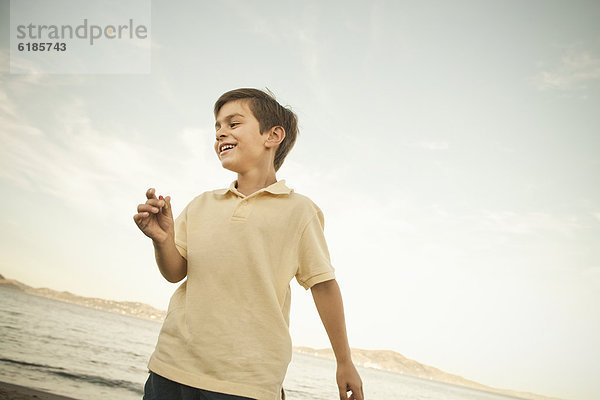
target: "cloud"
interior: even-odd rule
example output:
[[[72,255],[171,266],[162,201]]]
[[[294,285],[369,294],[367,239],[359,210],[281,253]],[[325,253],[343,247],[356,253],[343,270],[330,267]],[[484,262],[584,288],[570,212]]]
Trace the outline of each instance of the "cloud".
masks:
[[[384,38],[385,32],[384,30],[385,24],[386,11],[384,2],[379,1],[375,1],[370,4],[369,21],[369,33],[370,45],[380,45]]]
[[[423,140],[416,142],[412,142],[405,144],[409,147],[419,148],[432,151],[441,150],[447,150],[450,146],[447,141],[439,140]]]
[[[41,74],[35,64],[31,61],[22,57],[9,57],[10,53],[5,50],[0,50],[0,66],[4,66],[9,67],[5,70],[0,68],[0,82],[4,83],[6,76],[2,77],[2,75],[7,74],[12,70],[19,71],[19,75],[11,74],[11,80],[18,80],[36,84],[41,81]]]
[[[443,141],[422,141],[414,144],[418,147],[419,147],[423,148],[427,150],[445,150],[449,148],[449,144],[447,142]]]
[[[580,220],[574,216],[559,216],[541,212],[533,212],[519,213],[511,211],[496,211],[482,210],[477,217],[480,221],[480,229],[490,232],[504,233],[514,235],[535,235],[533,234],[545,235],[552,233],[557,234],[564,238],[575,238],[578,230],[583,227]]]
[[[14,104],[12,104],[9,100],[7,93],[4,91],[0,91],[0,115],[3,115],[3,118],[7,118],[14,119],[16,116],[16,112]]]
[[[584,89],[594,82],[600,80],[600,57],[588,51],[580,51],[578,52],[571,50],[561,58],[560,64],[554,68],[544,70],[540,71],[534,78],[534,82],[538,89],[543,90],[569,90]]]
[[[4,96],[11,89],[22,89],[26,88],[36,90],[42,87],[73,86],[81,85],[84,81],[84,76],[77,74],[51,74],[43,73],[36,63],[23,57],[13,57],[9,59],[10,52],[5,50],[0,50],[0,83],[3,87]],[[11,65],[14,71],[18,71],[18,73],[10,73]],[[6,65],[6,69],[2,68]]]
[[[0,121],[0,139],[3,145],[0,151],[0,177],[32,192],[53,196],[81,211],[102,219],[118,220],[129,224],[137,205],[145,201],[144,192],[149,187],[161,187],[170,191],[189,192],[179,196],[177,208],[183,208],[184,199],[199,194],[193,191],[199,186],[195,182],[204,178],[197,171],[206,171],[208,176],[215,176],[213,169],[218,167],[214,161],[208,161],[212,150],[208,141],[209,135],[201,129],[188,127],[174,134],[175,141],[172,152],[155,145],[148,145],[141,139],[137,141],[126,133],[126,127],[117,128],[109,133],[98,130],[88,116],[85,103],[78,98],[55,107],[57,126],[47,126],[42,130],[26,120],[16,112],[14,106],[6,96],[0,96],[0,104],[3,117]],[[214,184],[216,180],[208,178],[201,185]]]

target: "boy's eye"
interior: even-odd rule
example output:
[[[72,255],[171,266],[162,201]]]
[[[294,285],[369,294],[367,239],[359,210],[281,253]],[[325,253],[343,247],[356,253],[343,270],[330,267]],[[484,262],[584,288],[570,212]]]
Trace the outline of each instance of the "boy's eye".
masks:
[[[240,124],[238,123],[232,122],[231,124],[230,122],[230,127],[233,127]]]

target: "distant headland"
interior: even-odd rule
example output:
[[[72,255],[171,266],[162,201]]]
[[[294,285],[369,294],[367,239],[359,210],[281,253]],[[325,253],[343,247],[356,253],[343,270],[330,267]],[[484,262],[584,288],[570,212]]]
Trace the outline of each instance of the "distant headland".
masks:
[[[96,309],[108,311],[154,321],[162,322],[166,315],[166,311],[160,310],[146,304],[138,302],[117,301],[79,296],[66,291],[57,291],[47,288],[34,288],[27,285],[16,280],[7,279],[0,274],[0,287],[10,288],[34,295],[53,299],[69,303],[77,304]]]

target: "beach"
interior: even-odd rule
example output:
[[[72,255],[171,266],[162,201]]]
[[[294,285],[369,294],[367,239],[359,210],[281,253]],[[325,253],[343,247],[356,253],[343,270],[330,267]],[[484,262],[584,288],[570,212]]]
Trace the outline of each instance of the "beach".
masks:
[[[75,400],[68,397],[57,395],[50,393],[25,387],[4,382],[0,382],[0,400],[29,400],[33,399],[38,400]]]

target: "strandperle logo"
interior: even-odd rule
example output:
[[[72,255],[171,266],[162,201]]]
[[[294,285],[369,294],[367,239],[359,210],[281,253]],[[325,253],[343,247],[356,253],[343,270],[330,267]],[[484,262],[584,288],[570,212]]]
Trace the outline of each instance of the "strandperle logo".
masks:
[[[41,39],[45,40],[70,39],[85,39],[89,40],[89,44],[93,46],[95,41],[101,39],[106,39],[110,40],[119,39],[146,39],[148,35],[148,30],[146,26],[142,24],[138,25],[134,23],[133,19],[129,19],[128,24],[116,25],[112,25],[108,24],[103,26],[100,25],[88,24],[88,19],[84,18],[83,23],[74,27],[73,25],[41,25],[31,23],[27,25],[19,25],[16,27],[18,39]]]
[[[149,74],[151,70],[152,29],[151,24],[151,0],[10,0],[10,74],[48,73],[57,74]]]

